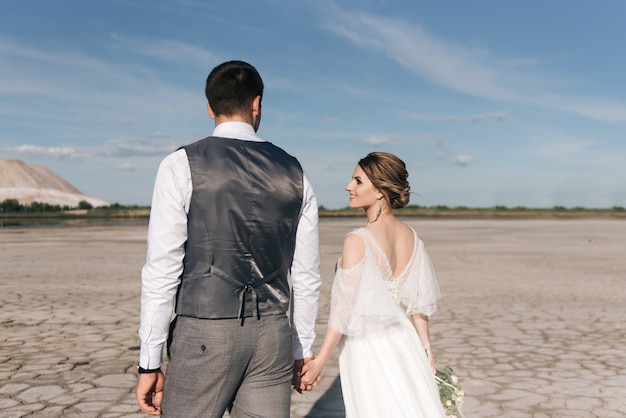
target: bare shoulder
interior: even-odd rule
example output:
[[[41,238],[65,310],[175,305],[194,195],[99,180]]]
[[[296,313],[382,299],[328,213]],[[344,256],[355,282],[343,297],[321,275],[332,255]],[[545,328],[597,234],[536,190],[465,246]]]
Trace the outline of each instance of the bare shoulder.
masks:
[[[418,235],[417,234],[414,228],[403,222],[401,222],[402,228],[402,233],[405,238],[412,241],[414,237],[414,235]]]
[[[413,242],[415,233],[413,228],[407,224],[397,219],[396,222],[392,224],[391,228],[389,230],[391,240],[397,243],[405,244],[409,244]]]
[[[364,238],[360,235],[356,233],[349,233],[345,238],[343,243],[341,267],[345,269],[350,268],[354,266],[360,262],[363,258],[365,254],[365,243]]]

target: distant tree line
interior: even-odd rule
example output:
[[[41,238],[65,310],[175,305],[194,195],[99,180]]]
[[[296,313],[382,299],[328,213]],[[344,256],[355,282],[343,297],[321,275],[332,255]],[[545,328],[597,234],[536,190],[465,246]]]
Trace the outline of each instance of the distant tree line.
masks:
[[[53,212],[57,212],[76,209],[93,209],[93,205],[84,200],[80,201],[77,207],[72,207],[65,205],[64,206],[58,205],[53,205],[42,202],[33,202],[29,204],[24,204],[15,199],[6,199],[0,203],[0,213],[30,213]]]
[[[523,206],[508,207],[503,205],[498,205],[491,207],[478,207],[458,206],[436,205],[432,206],[408,205],[398,210],[400,213],[404,211],[407,212],[425,210],[432,210],[445,212],[448,211],[469,211],[484,210],[500,212],[513,211],[519,212],[528,211],[578,212],[591,211],[609,211],[622,212],[626,211],[626,208],[619,206],[614,206],[610,208],[589,208],[578,206],[569,208],[564,206],[558,205],[548,208],[531,208]],[[322,212],[345,211],[356,211],[358,210],[347,207],[340,209],[329,209],[322,205],[317,208]]]
[[[569,211],[578,211],[601,210],[624,211],[626,210],[623,206],[614,206],[611,208],[589,208],[578,206],[569,208],[561,205],[556,205],[550,208],[530,208],[523,206],[508,207],[503,205],[497,205],[493,207],[481,208],[476,208],[465,206],[457,206],[451,207],[444,205],[438,205],[429,207],[417,205],[406,205],[403,209],[411,210],[428,209],[434,209],[443,211],[450,210],[455,210],[459,211],[468,210],[479,210],[512,211],[524,211],[547,210],[560,212]]]
[[[80,201],[76,207],[53,205],[41,202],[35,202],[28,204],[24,204],[15,199],[6,199],[0,203],[0,213],[35,213],[68,211],[77,209],[86,210],[93,210],[99,212],[107,212],[124,211],[142,209],[149,209],[149,206],[127,205],[122,205],[118,203],[114,203],[107,206],[102,206],[95,208],[89,202],[84,200]],[[399,210],[400,213],[424,210],[432,210],[444,212],[451,211],[467,211],[484,210],[500,212],[515,211],[513,212],[534,211],[575,212],[595,211],[599,210],[603,211],[624,212],[626,208],[619,206],[615,206],[601,209],[580,207],[580,206],[569,208],[557,205],[550,208],[529,208],[522,206],[509,207],[501,205],[485,208],[476,208],[465,206],[452,206],[440,205],[430,206],[409,205]],[[341,209],[330,209],[320,204],[319,209],[320,212],[359,212],[359,210],[346,207]]]

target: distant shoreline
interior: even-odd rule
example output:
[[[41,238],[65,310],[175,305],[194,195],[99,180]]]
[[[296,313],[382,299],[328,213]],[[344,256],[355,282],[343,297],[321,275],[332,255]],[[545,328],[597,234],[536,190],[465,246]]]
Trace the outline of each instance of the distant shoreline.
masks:
[[[539,219],[544,218],[553,219],[598,218],[626,219],[626,211],[621,208],[603,209],[590,209],[578,208],[572,209],[560,208],[538,209],[480,208],[419,208],[411,207],[396,210],[395,214],[400,217],[448,219]],[[149,219],[150,207],[121,208],[112,209],[79,209],[56,212],[24,212],[0,213],[0,227],[7,226],[29,226],[62,224],[67,225],[81,225],[98,223],[102,224],[122,222],[133,222],[144,223]],[[364,216],[361,209],[340,209],[336,210],[320,208],[319,213],[320,218],[356,218]]]
[[[454,208],[450,209],[440,209],[426,208],[412,209],[413,208],[394,211],[396,216],[405,217],[446,218],[575,218],[582,217],[586,218],[595,217],[609,217],[626,218],[626,210],[604,209],[566,209],[562,210],[558,209],[494,209],[490,208],[480,209],[458,209]],[[356,217],[363,216],[362,210],[331,210],[333,211],[320,210],[320,217]]]

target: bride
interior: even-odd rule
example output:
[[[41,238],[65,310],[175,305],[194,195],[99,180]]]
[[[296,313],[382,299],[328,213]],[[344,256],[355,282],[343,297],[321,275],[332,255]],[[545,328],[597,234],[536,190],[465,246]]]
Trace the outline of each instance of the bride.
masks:
[[[439,289],[436,277],[422,242],[413,229],[395,217],[391,210],[405,206],[409,200],[408,174],[404,162],[391,153],[375,152],[360,160],[346,189],[350,196],[349,207],[365,209],[368,225],[350,232],[344,240],[342,254],[339,260],[331,295],[331,310],[327,329],[319,354],[302,368],[302,383],[315,385],[333,350],[338,346],[340,375],[346,413],[346,417],[360,418],[389,416],[395,418],[444,417],[434,376],[435,369],[429,334],[428,319],[436,309]]]

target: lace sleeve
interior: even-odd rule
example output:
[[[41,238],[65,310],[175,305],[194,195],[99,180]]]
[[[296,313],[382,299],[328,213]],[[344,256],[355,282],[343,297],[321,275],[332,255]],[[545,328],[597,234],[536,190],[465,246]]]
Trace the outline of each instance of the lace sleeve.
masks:
[[[433,314],[437,308],[437,301],[441,296],[439,287],[436,275],[430,259],[424,247],[423,241],[419,240],[416,249],[417,253],[414,259],[413,264],[405,281],[400,285],[399,292],[399,298],[401,303],[405,309],[407,315],[419,313],[429,316]]]
[[[349,334],[349,330],[355,303],[361,279],[364,263],[364,259],[354,266],[348,269],[343,269],[340,267],[341,263],[341,257],[337,264],[337,268],[331,292],[331,307],[328,326],[343,334]]]
[[[362,336],[385,329],[392,324],[398,322],[404,314],[393,300],[383,281],[380,277],[380,273],[372,260],[372,256],[367,249],[365,258],[352,268],[348,269],[337,269],[331,295],[331,308],[328,326],[345,335],[356,337]]]

